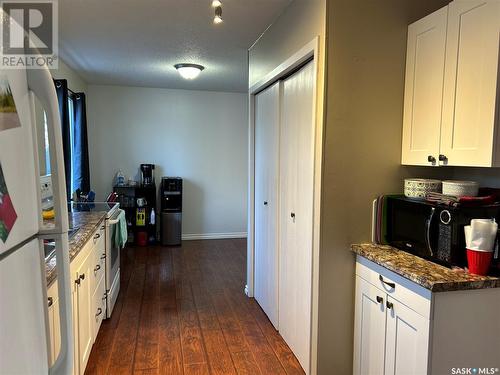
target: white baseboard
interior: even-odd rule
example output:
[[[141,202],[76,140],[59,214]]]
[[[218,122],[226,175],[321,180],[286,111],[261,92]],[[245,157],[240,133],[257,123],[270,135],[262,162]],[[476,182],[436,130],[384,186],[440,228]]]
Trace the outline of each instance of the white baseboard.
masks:
[[[194,234],[183,234],[182,236],[182,240],[197,240],[224,239],[228,239],[247,238],[247,232],[232,232],[230,233],[216,233]]]

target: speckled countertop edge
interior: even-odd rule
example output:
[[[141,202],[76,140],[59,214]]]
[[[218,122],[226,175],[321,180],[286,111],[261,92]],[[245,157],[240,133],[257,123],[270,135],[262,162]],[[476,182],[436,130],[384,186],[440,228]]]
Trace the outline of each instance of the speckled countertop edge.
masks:
[[[90,240],[92,235],[106,217],[107,212],[101,211],[103,212],[77,212],[69,214],[69,219],[70,225],[74,228],[78,227],[80,228],[69,240],[69,248],[70,262],[73,261],[83,248],[86,243]],[[56,266],[56,258],[55,256],[46,261],[46,277],[47,287],[50,287],[57,277]]]
[[[350,249],[355,253],[395,273],[412,281],[433,292],[441,292],[478,289],[495,288],[500,287],[500,278],[495,277],[481,276],[470,274],[463,270],[453,270],[421,258],[414,255],[390,246],[367,243],[363,244],[353,244]]]

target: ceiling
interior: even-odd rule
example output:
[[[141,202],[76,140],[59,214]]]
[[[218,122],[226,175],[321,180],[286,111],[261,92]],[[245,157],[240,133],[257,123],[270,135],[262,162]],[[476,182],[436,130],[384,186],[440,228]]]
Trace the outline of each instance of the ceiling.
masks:
[[[86,81],[91,84],[103,84],[239,92],[246,92],[248,87],[247,50],[292,0],[223,0],[223,24],[213,25],[214,10],[209,0],[59,0],[59,41],[61,58]],[[173,65],[185,62],[196,63],[206,66],[201,75],[195,81],[186,81],[179,76]]]

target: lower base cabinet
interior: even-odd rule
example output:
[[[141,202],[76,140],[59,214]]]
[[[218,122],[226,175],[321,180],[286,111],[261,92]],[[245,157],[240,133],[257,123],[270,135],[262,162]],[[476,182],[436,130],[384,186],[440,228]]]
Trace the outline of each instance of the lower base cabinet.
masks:
[[[500,368],[500,361],[498,311],[500,311],[500,288],[478,289],[434,293],[358,255],[356,268],[355,321],[353,375],[412,375],[464,373],[460,369],[476,369],[476,373],[493,374],[490,370]]]
[[[104,237],[104,227],[95,232],[91,238],[72,262],[70,267],[72,280],[71,294],[72,306],[74,356],[73,375],[83,375],[90,356],[91,350],[97,336],[102,320],[106,315],[105,266],[102,256],[105,252],[105,241],[98,240]],[[48,288],[47,294],[49,299],[48,317],[50,333],[50,355],[51,365],[55,362],[59,353],[61,344],[60,333],[59,313],[57,281]]]

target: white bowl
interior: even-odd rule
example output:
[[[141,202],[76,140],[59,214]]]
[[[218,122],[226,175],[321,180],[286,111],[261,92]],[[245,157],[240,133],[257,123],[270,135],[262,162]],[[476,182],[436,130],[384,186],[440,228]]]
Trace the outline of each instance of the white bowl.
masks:
[[[409,179],[405,179],[404,184],[404,195],[409,198],[425,199],[427,194],[431,192],[441,192],[442,182],[439,180],[426,179],[414,178]]]
[[[457,197],[470,196],[476,197],[478,194],[479,185],[478,182],[472,181],[462,181],[448,180],[443,182],[442,188],[443,190],[443,194]]]

